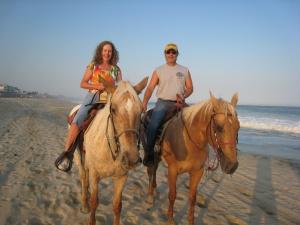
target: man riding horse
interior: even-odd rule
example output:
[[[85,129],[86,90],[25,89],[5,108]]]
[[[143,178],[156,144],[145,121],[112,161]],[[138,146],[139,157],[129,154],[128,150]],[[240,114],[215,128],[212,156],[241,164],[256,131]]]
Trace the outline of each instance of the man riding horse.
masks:
[[[176,44],[170,43],[165,46],[164,52],[165,56],[166,64],[160,66],[154,70],[151,80],[146,90],[143,101],[143,111],[146,112],[148,102],[156,86],[158,86],[157,95],[158,99],[153,110],[151,118],[148,126],[146,132],[147,140],[147,144],[145,147],[145,154],[143,162],[145,166],[152,166],[154,163],[154,151],[155,141],[158,129],[161,125],[167,113],[173,108],[176,103],[183,104],[185,98],[189,97],[193,91],[193,87],[192,80],[189,69],[176,63],[179,53]]]

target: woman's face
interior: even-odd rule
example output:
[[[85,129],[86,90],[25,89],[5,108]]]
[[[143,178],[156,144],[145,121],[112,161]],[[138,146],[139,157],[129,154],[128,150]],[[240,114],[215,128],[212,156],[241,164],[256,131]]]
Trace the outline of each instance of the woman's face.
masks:
[[[112,55],[112,46],[110,44],[106,44],[106,46],[105,44],[102,50],[102,58],[103,62],[104,62],[108,63],[111,59]]]

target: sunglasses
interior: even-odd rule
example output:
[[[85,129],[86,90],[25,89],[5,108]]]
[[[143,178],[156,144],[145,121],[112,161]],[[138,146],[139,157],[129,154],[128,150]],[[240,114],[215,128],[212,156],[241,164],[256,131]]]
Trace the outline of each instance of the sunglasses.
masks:
[[[165,54],[170,54],[177,55],[177,51],[176,51],[172,49],[165,51]]]

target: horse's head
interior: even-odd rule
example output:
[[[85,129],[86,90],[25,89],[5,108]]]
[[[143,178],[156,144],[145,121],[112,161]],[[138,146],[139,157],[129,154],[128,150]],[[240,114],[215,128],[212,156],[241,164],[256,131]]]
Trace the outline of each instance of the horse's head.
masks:
[[[121,81],[112,96],[110,104],[110,114],[113,121],[114,131],[115,135],[114,136],[118,147],[120,152],[127,157],[128,163],[130,167],[137,165],[141,161],[139,155],[137,146],[138,140],[138,135],[140,123],[140,117],[142,110],[142,105],[138,95],[145,87],[147,84],[148,76],[136,85],[132,86],[129,82]]]
[[[224,172],[228,174],[233,174],[238,167],[237,154],[237,142],[239,126],[239,121],[235,109],[238,99],[238,95],[236,94],[233,96],[230,103],[221,99],[217,99],[211,94],[210,100],[213,106],[213,110],[212,117],[210,125],[212,134],[211,136],[214,147],[218,150],[218,155],[219,153],[221,167]]]

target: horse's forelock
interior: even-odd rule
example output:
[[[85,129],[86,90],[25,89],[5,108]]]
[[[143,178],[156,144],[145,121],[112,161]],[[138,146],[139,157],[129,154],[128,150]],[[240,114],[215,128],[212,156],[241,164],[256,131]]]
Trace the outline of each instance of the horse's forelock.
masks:
[[[236,115],[237,117],[235,110],[235,108],[228,102],[222,99],[219,100],[219,105],[218,107],[220,111],[220,112],[224,113],[227,118],[228,113],[229,114],[231,114],[231,116],[235,119],[236,119]]]
[[[121,81],[118,86],[118,87],[115,92],[112,98],[114,99],[111,101],[116,101],[116,103],[119,101],[124,94],[128,93],[134,101],[134,105],[135,107],[138,106],[140,111],[141,109],[141,102],[136,92],[133,87],[129,82],[125,81]]]

